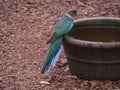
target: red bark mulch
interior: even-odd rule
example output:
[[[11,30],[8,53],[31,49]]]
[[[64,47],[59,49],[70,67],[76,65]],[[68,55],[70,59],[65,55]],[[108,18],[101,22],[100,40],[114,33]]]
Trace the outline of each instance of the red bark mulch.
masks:
[[[69,66],[61,67],[57,65],[56,66],[56,67],[52,69],[49,75],[41,75],[40,72],[42,66],[49,47],[48,46],[50,45],[46,45],[47,40],[49,39],[52,33],[52,30],[55,23],[65,12],[70,10],[73,9],[77,9],[78,14],[76,18],[91,17],[103,16],[107,16],[120,17],[120,0],[0,0],[0,90],[114,90],[120,88],[120,81],[103,81],[95,80],[91,81],[87,80],[84,80],[72,77],[69,71],[70,70],[66,71],[64,70]],[[47,78],[45,77],[48,77],[49,81],[50,84],[43,84],[40,82]],[[64,53],[62,53],[60,60],[66,59],[64,55]]]

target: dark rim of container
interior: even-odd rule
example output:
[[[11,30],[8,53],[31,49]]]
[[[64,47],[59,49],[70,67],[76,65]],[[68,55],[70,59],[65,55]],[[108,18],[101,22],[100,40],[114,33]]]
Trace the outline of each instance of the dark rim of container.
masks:
[[[120,47],[120,42],[97,42],[91,41],[79,40],[69,36],[70,35],[66,35],[65,38],[67,41],[68,42],[75,45],[80,45],[86,47],[101,48],[115,48]],[[74,25],[79,24],[77,23],[82,23],[83,24],[89,22],[93,22],[96,21],[94,22],[102,21],[109,22],[109,21],[114,24],[114,23],[118,25],[120,25],[120,18],[108,17],[98,17],[94,18],[89,18],[79,19],[74,21]]]

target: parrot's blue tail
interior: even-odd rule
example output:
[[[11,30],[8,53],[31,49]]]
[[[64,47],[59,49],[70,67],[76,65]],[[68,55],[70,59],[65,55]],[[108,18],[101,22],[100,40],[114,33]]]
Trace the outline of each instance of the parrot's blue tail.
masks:
[[[62,45],[60,45],[60,46],[55,57],[53,59],[51,65],[54,67],[59,58],[62,48]]]
[[[56,54],[52,60],[52,61],[49,67],[48,68],[47,72],[49,72],[51,67],[54,67],[56,63],[59,59],[60,54],[62,49],[62,45],[61,44]]]
[[[61,52],[62,46],[61,42],[54,45],[56,45],[55,47],[52,43],[47,57],[47,58],[41,72],[42,74],[46,72],[49,72],[52,66],[53,67],[54,67],[59,58]]]

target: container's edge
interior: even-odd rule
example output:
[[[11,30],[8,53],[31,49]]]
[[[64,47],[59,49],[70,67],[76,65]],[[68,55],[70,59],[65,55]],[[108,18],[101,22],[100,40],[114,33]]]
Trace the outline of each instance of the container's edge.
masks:
[[[118,17],[93,17],[89,18],[81,18],[74,21],[74,23],[79,22],[92,20],[116,20],[120,22],[120,18]]]
[[[70,38],[67,34],[64,38],[64,40],[68,41],[66,42],[76,45],[80,45],[84,47],[88,47],[99,48],[120,48],[120,42],[105,42],[107,43],[102,42],[98,42],[88,41],[75,39],[71,37]],[[67,39],[68,40],[66,40],[66,39]]]
[[[99,42],[91,41],[79,40],[74,38],[67,35],[63,38],[67,39],[67,41],[72,43],[73,44],[81,45],[87,47],[103,48],[120,48],[120,42]],[[93,17],[91,18],[84,18],[75,20],[74,23],[76,24],[80,22],[82,23],[83,22],[88,22],[92,20],[96,20],[94,21],[101,20],[110,20],[116,22],[118,25],[120,22],[120,18],[114,17]]]

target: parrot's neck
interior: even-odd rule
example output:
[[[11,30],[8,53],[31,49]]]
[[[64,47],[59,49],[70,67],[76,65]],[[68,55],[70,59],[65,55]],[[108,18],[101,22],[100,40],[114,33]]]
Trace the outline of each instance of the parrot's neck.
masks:
[[[73,18],[70,14],[66,13],[65,14],[66,16],[72,19],[73,19]]]

